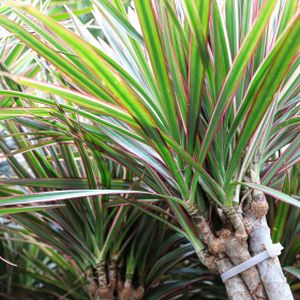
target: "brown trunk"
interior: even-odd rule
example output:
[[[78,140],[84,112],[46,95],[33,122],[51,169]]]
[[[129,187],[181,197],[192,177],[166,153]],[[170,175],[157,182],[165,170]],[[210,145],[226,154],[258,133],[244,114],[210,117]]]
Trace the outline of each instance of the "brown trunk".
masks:
[[[251,258],[248,248],[247,239],[248,235],[244,227],[243,220],[234,207],[229,207],[223,210],[234,229],[224,229],[218,232],[215,236],[205,219],[195,206],[190,206],[188,211],[194,222],[198,230],[201,241],[207,245],[207,250],[197,254],[199,257],[208,268],[217,270],[220,274],[226,271],[226,270]],[[225,284],[230,299],[252,299],[263,300],[267,299],[259,274],[255,266],[233,278],[229,279]]]
[[[272,245],[270,229],[267,223],[266,216],[268,209],[268,204],[264,193],[254,190],[251,197],[248,198],[248,202],[245,208],[245,215],[247,223],[251,224],[251,229],[249,235],[250,238],[249,245],[252,255],[258,254],[266,250],[266,247]],[[281,265],[277,256],[273,258],[270,258],[262,262],[257,265],[260,275],[262,281],[268,296],[268,300],[294,300],[291,290],[283,273]],[[254,167],[250,174],[252,182],[260,184],[259,169],[255,164]]]
[[[229,258],[233,265],[237,265],[242,263],[251,258],[251,256],[248,250],[248,246],[246,241],[238,239],[235,235],[231,234],[229,230],[229,235],[227,235],[227,245],[226,254]],[[240,274],[252,297],[254,299],[260,300],[267,299],[265,291],[259,275],[259,273],[256,267],[252,267],[245,271]]]
[[[234,277],[229,279],[224,282],[229,300],[253,300],[253,299],[248,289],[245,285],[241,277],[240,276],[236,276]],[[233,266],[228,258],[223,258],[216,260],[216,266],[219,273],[221,274],[232,268]]]
[[[131,279],[126,279],[124,283],[118,279],[117,272],[117,266],[116,262],[111,262],[108,267],[108,273],[106,270],[105,263],[99,263],[97,267],[97,271],[98,277],[93,277],[93,270],[88,270],[86,274],[88,283],[88,287],[90,298],[94,300],[114,300],[118,299],[123,300],[142,300],[144,296],[144,289],[141,285],[137,288],[133,287]]]
[[[268,300],[290,300],[294,299],[289,286],[285,277],[283,273],[281,265],[278,257],[274,257],[266,260],[257,265],[260,275],[262,281],[268,296]],[[251,204],[252,208],[248,209],[246,216],[248,220],[252,227],[250,234],[250,240],[249,244],[252,255],[255,255],[262,252],[266,250],[266,245],[272,245],[272,242],[270,233],[270,229],[267,223],[265,215],[256,212],[259,205],[266,206],[267,201],[264,201],[260,203]]]

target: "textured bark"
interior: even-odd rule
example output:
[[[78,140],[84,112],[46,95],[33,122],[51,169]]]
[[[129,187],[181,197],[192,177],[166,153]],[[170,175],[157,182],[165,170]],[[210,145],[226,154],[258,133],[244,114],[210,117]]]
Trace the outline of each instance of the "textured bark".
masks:
[[[251,258],[248,248],[248,242],[247,244],[248,234],[244,225],[243,218],[238,206],[232,206],[228,207],[224,207],[224,212],[234,229],[234,234],[232,234],[230,230],[223,230],[219,232],[219,236],[223,236],[226,241],[227,248],[226,249],[226,253],[229,258],[234,265],[237,265]],[[253,299],[267,299],[266,294],[257,269],[255,266],[254,266],[241,273],[243,280],[248,288]]]
[[[113,294],[113,290],[108,287],[106,288],[102,288],[100,289],[99,287],[98,292],[97,296],[96,294],[96,299],[99,300],[97,299],[104,300],[113,300],[115,299]]]
[[[145,290],[144,289],[141,285],[140,287],[139,287],[134,290],[134,294],[133,297],[134,295],[134,300],[141,300],[143,299]]]
[[[278,257],[274,257],[266,260],[257,265],[260,275],[262,281],[268,296],[268,300],[290,300],[294,299],[289,286],[285,277],[282,270]],[[250,233],[250,240],[249,244],[252,255],[255,255],[262,252],[266,249],[265,245],[271,245],[272,243],[270,233],[270,229],[267,223],[265,216],[261,218],[257,218],[250,209],[247,214],[247,217],[251,224],[252,225],[252,229]]]
[[[142,300],[144,296],[144,288],[141,286],[135,289],[132,284],[132,283],[131,279],[126,279],[124,284],[120,283],[119,282],[118,294],[118,298],[116,299],[125,300]]]
[[[206,249],[200,250],[197,254],[201,263],[205,266],[210,270],[216,272],[217,270],[216,263],[215,265],[215,260],[216,260],[214,256],[209,253]]]
[[[246,241],[240,240],[234,235],[231,235],[227,240],[228,240],[226,253],[229,258],[234,265],[237,265],[251,258],[251,256],[248,250],[248,246]],[[263,285],[260,278],[259,273],[256,267],[252,267],[247,270],[241,273],[240,275],[248,288],[253,299],[262,300],[267,298]]]
[[[128,278],[125,282],[123,287],[121,288],[120,293],[120,300],[132,300],[133,294],[132,284],[131,280],[128,280]]]
[[[110,286],[107,280],[107,276],[105,268],[105,264],[106,263],[102,262],[97,265],[98,283],[99,288],[98,288],[97,292],[96,297],[98,297],[102,300],[109,300],[114,299],[114,291]]]
[[[205,218],[197,207],[193,205],[191,205],[187,211],[191,217],[197,229],[200,238],[202,242],[204,242],[207,246],[211,254],[215,254],[217,255],[221,253],[224,253],[226,249],[226,241],[224,241],[224,239],[216,237],[209,226]]]
[[[89,294],[91,299],[96,300],[117,300],[115,299],[124,300],[142,300],[144,296],[145,291],[143,286],[139,286],[135,288],[132,283],[132,279],[128,278],[123,283],[118,277],[117,260],[112,258],[106,269],[106,263],[102,262],[97,265],[96,270],[90,269],[86,271],[86,277],[88,284],[88,288]],[[96,272],[97,276],[92,276]]]
[[[245,228],[242,215],[240,211],[238,206],[225,206],[223,209],[224,212],[230,223],[233,227],[235,231],[235,235],[239,241],[246,241],[248,237],[248,235]]]
[[[110,288],[114,290],[115,290],[117,286],[117,260],[112,260],[109,265],[108,268],[108,273]]]
[[[243,245],[240,245],[238,239],[232,234],[230,230],[225,229],[219,232],[217,238],[213,233],[205,219],[195,207],[190,207],[189,212],[197,228],[200,238],[207,246],[207,250],[203,250],[197,254],[203,264],[206,265],[209,269],[217,271],[221,274],[233,267],[231,262],[225,255],[226,251],[233,256],[236,256],[233,254],[237,246],[239,251],[241,247],[244,246],[243,252],[247,250],[245,239],[245,235],[243,235]],[[250,299],[265,299],[263,289],[260,283],[258,272],[255,269],[256,273],[252,271],[248,275],[251,273],[251,282],[249,282],[245,275],[245,283],[240,276],[236,276],[226,281],[225,284],[229,299],[235,300]],[[230,239],[237,242],[229,243]],[[251,286],[249,288],[244,284],[247,283]]]
[[[228,297],[229,300],[253,300],[253,299],[247,288],[244,283],[240,276],[235,276],[225,281],[225,285]],[[215,264],[219,273],[221,274],[228,270],[232,268],[233,266],[229,260],[228,258],[223,258],[216,260]]]
[[[251,225],[249,245],[250,250],[253,256],[266,250],[266,247],[272,245],[270,229],[267,223],[266,216],[268,209],[268,204],[264,193],[254,190],[249,202],[245,209],[247,221]],[[257,265],[258,270],[268,296],[268,300],[290,300],[294,299],[291,290],[283,273],[281,265],[277,256],[263,261]],[[255,164],[253,169],[250,173],[252,182],[260,184],[259,169]]]
[[[218,271],[221,274],[233,267],[251,258],[252,256],[264,251],[267,244],[272,244],[269,228],[266,221],[265,215],[268,209],[267,203],[264,197],[264,201],[253,201],[250,208],[246,208],[246,219],[233,207],[224,210],[229,222],[233,226],[229,229],[223,229],[215,235],[208,224],[206,220],[195,206],[190,206],[188,212],[192,219],[196,227],[202,242],[207,245],[207,249],[197,253],[202,263],[212,270]],[[268,259],[257,266],[252,267],[240,274],[226,281],[225,284],[229,299],[237,300],[248,299],[253,299],[262,300],[267,299],[272,300],[293,299],[290,289],[283,274],[281,266],[277,257]],[[248,245],[248,237],[251,238]],[[257,195],[255,194],[255,199],[257,200]]]

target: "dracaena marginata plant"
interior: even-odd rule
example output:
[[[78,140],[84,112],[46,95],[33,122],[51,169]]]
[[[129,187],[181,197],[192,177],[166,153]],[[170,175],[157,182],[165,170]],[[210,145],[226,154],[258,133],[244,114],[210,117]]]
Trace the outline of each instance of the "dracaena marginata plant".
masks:
[[[169,299],[170,295],[177,297],[186,292],[186,287],[190,286],[188,295],[193,295],[197,291],[204,291],[209,299],[220,299],[224,294],[222,287],[218,287],[213,283],[218,281],[215,275],[194,265],[194,247],[184,238],[184,234],[173,225],[165,224],[169,215],[156,205],[154,213],[150,211],[146,199],[108,199],[109,190],[102,188],[113,188],[115,193],[126,193],[135,186],[139,188],[139,182],[131,178],[131,174],[117,164],[95,153],[95,145],[90,143],[84,147],[78,138],[62,141],[57,135],[68,137],[67,132],[58,131],[46,120],[35,121],[19,118],[13,121],[5,120],[0,145],[3,153],[12,169],[0,169],[7,176],[0,179],[1,206],[0,211],[1,220],[0,232],[1,246],[0,267],[0,296],[5,299],[75,299],[113,299],[115,294],[119,299]],[[46,204],[47,201],[69,200],[68,202],[52,205]],[[181,271],[185,259],[186,272]],[[51,136],[55,138],[51,142],[47,139]],[[172,272],[179,273],[173,279]],[[14,159],[21,154],[23,158]],[[197,278],[190,277],[197,273]],[[40,191],[50,191],[45,194]],[[60,190],[53,193],[53,189]],[[12,188],[17,185],[19,189]],[[21,214],[25,212],[32,214]]]
[[[115,164],[107,162],[108,171],[103,178],[82,170],[88,170],[87,161],[97,170],[97,165],[106,166],[104,159],[85,155],[78,146],[79,141],[62,144],[56,140],[46,147],[39,145],[34,134],[38,132],[45,133],[45,124],[36,122],[34,127],[25,125],[21,118],[16,122],[6,121],[1,143],[2,150],[11,164],[12,170],[4,172],[11,178],[0,178],[0,192],[2,197],[11,196],[2,199],[0,212],[2,216],[0,230],[1,248],[0,267],[0,296],[5,299],[23,300],[28,299],[112,299],[114,293],[120,299],[170,299],[170,296],[178,297],[186,293],[187,285],[189,296],[201,291],[210,299],[224,299],[224,293],[215,275],[195,264],[194,251],[192,246],[174,226],[165,224],[167,214],[157,216],[160,211],[157,206],[155,215],[148,211],[144,203],[121,198],[111,201],[102,197],[103,205],[99,211],[99,198],[92,202],[87,199],[78,200],[79,197],[103,194],[103,190],[88,190],[90,183],[101,178],[101,187],[108,185],[113,188],[129,189],[129,183],[133,181]],[[47,163],[48,151],[52,153],[51,158],[55,164],[53,169],[44,168],[46,178],[35,169],[37,149],[43,149],[38,156],[42,165]],[[28,176],[13,176],[13,172],[19,174],[27,163],[26,170],[35,175],[35,179]],[[36,203],[63,200],[70,200],[64,204],[48,205],[40,205]],[[24,152],[24,160],[12,160],[13,155]],[[50,192],[54,189],[64,190],[64,192],[41,193],[41,190]],[[28,147],[34,149],[32,157],[26,154]],[[12,185],[17,185],[23,189],[7,188]],[[73,188],[82,188],[81,192],[74,192]],[[26,133],[19,129],[21,124]],[[59,172],[53,177],[54,169]],[[25,212],[35,212],[31,214],[21,214]],[[16,222],[23,226],[16,226]]]
[[[190,286],[188,293],[192,295],[203,290],[209,299],[221,299],[224,294],[222,287],[216,287],[217,277],[209,271],[199,267],[195,262],[193,246],[185,239],[183,234],[171,224],[165,224],[169,215],[156,205],[154,213],[150,211],[146,199],[108,199],[109,190],[105,191],[101,188],[124,189],[118,193],[126,193],[132,183],[138,188],[139,183],[132,180],[131,175],[117,164],[95,154],[93,146],[82,148],[78,139],[62,142],[56,139],[49,144],[45,135],[51,131],[51,124],[37,121],[33,123],[23,118],[13,121],[7,120],[1,138],[1,148],[12,168],[0,169],[7,176],[0,179],[1,206],[0,247],[0,296],[5,299],[75,299],[113,299],[115,294],[120,299],[170,299],[170,295],[177,297],[186,292],[186,287]],[[44,203],[50,201],[68,200],[68,202],[53,205]],[[24,158],[15,160],[14,156],[22,153]],[[42,133],[43,144],[37,134]],[[43,168],[35,168],[39,163]],[[186,266],[185,272],[181,271],[183,266]],[[197,273],[197,278],[190,277]],[[92,200],[84,198],[93,196]],[[18,185],[19,189],[11,188]],[[40,191],[50,191],[45,194]],[[60,190],[53,193],[53,189]]]
[[[10,225],[6,224],[0,227],[5,230],[0,236],[1,240],[0,244],[1,254],[6,260],[0,262],[0,293],[1,299],[25,300],[30,299],[99,299],[112,299],[111,293],[118,291],[118,299],[170,299],[171,295],[177,297],[186,292],[186,287],[189,286],[188,295],[196,294],[194,290],[205,292],[204,299],[225,299],[224,291],[220,285],[216,285],[216,276],[194,264],[196,260],[188,258],[194,253],[191,243],[183,242],[183,237],[173,231],[168,230],[162,223],[143,217],[130,233],[124,232],[120,235],[114,235],[115,242],[110,242],[111,250],[103,262],[107,263],[109,287],[103,281],[100,290],[95,283],[99,280],[106,281],[105,277],[97,278],[102,272],[96,264],[95,248],[77,232],[72,232],[69,227],[62,221],[59,233],[54,226],[58,227],[57,222],[63,219],[63,214],[58,212],[53,216],[48,209],[48,213],[33,216],[14,214],[14,219],[28,229],[25,230],[16,226],[14,222],[10,221]],[[178,262],[189,259],[189,264],[185,264],[185,269]],[[65,206],[64,215],[71,214],[71,209]],[[91,234],[85,229],[86,236],[92,238]],[[99,242],[99,249],[104,249]],[[121,239],[124,235],[128,240]],[[133,284],[138,287],[133,289]],[[194,279],[195,274],[199,275]],[[101,295],[96,296],[100,291]],[[129,221],[135,219],[131,217]],[[135,246],[139,242],[139,247]]]
[[[61,200],[69,198],[88,197],[84,203],[70,200],[69,206],[76,205],[75,214],[81,209],[101,222],[106,222],[101,214],[102,207],[116,206],[114,214],[119,214],[125,203],[129,203],[178,232],[191,243],[201,263],[211,270],[221,274],[270,247],[272,243],[270,229],[266,220],[268,210],[267,195],[299,208],[299,200],[282,191],[286,175],[299,159],[300,150],[299,103],[299,59],[300,14],[298,1],[256,0],[252,1],[218,0],[197,1],[134,0],[127,12],[121,0],[93,0],[90,19],[86,25],[67,7],[66,13],[69,17],[62,22],[48,15],[43,6],[38,8],[14,2],[1,7],[0,25],[4,30],[7,43],[3,50],[2,66],[3,84],[0,118],[6,122],[8,130],[18,141],[18,149],[14,154],[2,144],[1,149],[22,179],[45,178],[80,177],[76,170],[87,173],[89,190],[75,190],[41,194],[3,199],[3,205]],[[294,299],[277,257],[272,257],[225,281],[228,299]],[[96,292],[91,295],[95,299],[113,299],[109,277],[109,260],[102,264],[101,249],[94,259],[98,281],[93,281]],[[109,161],[130,177],[129,185],[122,182],[120,189],[106,181],[110,169],[106,165]],[[18,153],[31,163],[31,173],[25,168],[16,168]],[[115,237],[122,233],[122,218],[117,218],[111,224],[120,228]],[[95,227],[90,243],[96,242],[102,228]],[[24,226],[30,215],[18,217]],[[26,58],[27,67],[22,69],[21,56]],[[29,131],[35,137],[30,143],[26,138]],[[77,149],[72,151],[64,146],[71,143]],[[56,215],[59,207],[46,214]],[[132,291],[128,299],[138,298]],[[134,247],[139,247],[139,240],[135,240]],[[71,230],[81,225],[74,223]],[[60,150],[49,146],[57,144]],[[105,249],[110,254],[114,248]],[[76,157],[80,157],[80,163],[76,163]]]

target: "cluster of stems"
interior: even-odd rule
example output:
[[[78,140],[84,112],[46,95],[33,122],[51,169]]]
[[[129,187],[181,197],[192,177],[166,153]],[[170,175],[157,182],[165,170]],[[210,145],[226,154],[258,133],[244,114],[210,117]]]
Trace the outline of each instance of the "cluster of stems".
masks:
[[[270,235],[270,230],[266,221],[266,215],[268,210],[268,206],[265,194],[255,191],[251,194],[249,194],[248,199],[239,206],[222,207],[222,214],[223,228],[217,232],[213,230],[205,217],[195,205],[190,205],[187,211],[192,220],[200,239],[206,247],[197,254],[202,263],[210,269],[222,274],[233,267],[246,261],[255,255],[265,250],[267,245],[272,243]],[[294,299],[283,273],[279,260],[276,256],[275,258],[270,258],[261,263],[246,270],[238,275],[226,280],[224,283],[226,287],[229,299],[234,300],[267,299],[271,300]]]
[[[91,299],[96,300],[112,300],[116,299],[123,300],[142,300],[144,296],[144,288],[141,286],[135,288],[132,282],[132,278],[128,275],[123,281],[119,275],[117,263],[116,261],[113,261],[109,263],[102,262],[98,264],[95,270],[90,269],[86,272],[86,276],[88,284],[88,288],[89,294]]]

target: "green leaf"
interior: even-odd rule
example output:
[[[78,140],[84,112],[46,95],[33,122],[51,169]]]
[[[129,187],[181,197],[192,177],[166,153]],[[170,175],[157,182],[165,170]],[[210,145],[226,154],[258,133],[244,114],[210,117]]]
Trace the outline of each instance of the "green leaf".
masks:
[[[2,208],[0,210],[0,215],[8,215],[12,214],[28,212],[32,212],[41,211],[47,209],[51,209],[59,207],[63,207],[65,205],[39,205],[39,206],[21,207]]]
[[[217,130],[220,125],[224,115],[233,97],[238,85],[242,78],[245,69],[258,42],[267,24],[269,18],[277,1],[271,0],[267,0],[265,3],[252,28],[247,35],[238,53],[233,62],[217,100],[213,113],[211,117],[202,142],[201,153],[199,159],[199,164],[203,164],[208,150]]]
[[[300,280],[300,269],[295,267],[289,266],[285,267],[283,267],[284,270],[289,273],[296,277],[296,278]]]
[[[19,196],[5,197],[0,199],[0,207],[13,205],[33,203],[56,201],[67,200],[76,198],[89,197],[103,195],[129,194],[142,194],[146,192],[139,191],[117,190],[69,190],[67,191],[58,191],[38,193]]]
[[[54,110],[50,108],[44,108],[28,107],[24,107],[22,108],[0,108],[0,120],[5,120],[12,119],[20,117],[25,117],[25,116],[34,118],[35,117],[53,117],[55,114],[55,110]]]
[[[297,0],[290,0],[283,2],[285,5],[283,7],[282,15],[280,19],[280,22],[277,33],[277,38],[282,33],[289,22],[293,17],[297,9]]]
[[[90,91],[94,95],[102,97],[107,98],[106,94],[98,87],[92,79],[87,76],[78,68],[73,64],[61,55],[51,48],[42,42],[33,35],[25,30],[21,27],[8,19],[0,15],[0,25],[7,29],[7,30],[11,32],[26,44],[28,45],[37,52],[60,69],[71,78],[81,86]]]
[[[23,85],[35,88],[45,92],[51,93],[59,96],[65,99],[75,103],[79,105],[107,115],[113,116],[132,125],[136,124],[134,120],[123,110],[117,106],[103,101],[99,99],[83,94],[61,87],[25,78],[6,74],[4,75],[12,78],[17,82]],[[3,95],[5,92],[3,90]]]
[[[263,116],[272,102],[275,93],[282,82],[295,56],[299,50],[299,44],[295,43],[294,42],[300,34],[300,13],[298,13],[288,27],[272,51],[261,66],[255,77],[254,77],[250,86],[245,100],[237,117],[240,121],[236,121],[236,126],[241,123],[241,114],[245,115],[246,111],[245,106],[250,106],[250,102],[252,104],[251,111],[248,115],[245,124],[241,133],[232,158],[227,171],[225,183],[225,187],[230,181],[234,172],[241,155],[255,131]]]
[[[97,6],[102,6],[105,10],[105,12],[110,14],[110,16],[116,20],[126,31],[131,37],[135,39],[141,44],[145,43],[144,42],[143,38],[120,11],[113,6],[108,0],[97,0],[93,3]]]
[[[286,194],[269,187],[259,184],[252,183],[240,182],[240,184],[260,191],[269,195],[279,200],[280,201],[284,202],[297,207],[300,208],[300,201]]]
[[[74,178],[70,179],[64,178],[56,178],[34,179],[4,179],[0,178],[0,183],[6,185],[34,186],[35,187],[53,188],[58,189],[83,189],[88,188],[87,180],[83,178]]]
[[[177,119],[175,107],[176,107],[173,94],[172,89],[171,83],[168,76],[168,71],[166,67],[165,60],[166,59],[164,51],[162,47],[162,43],[161,38],[159,32],[159,26],[155,17],[152,5],[150,0],[136,0],[135,4],[137,12],[143,32],[144,37],[149,56],[151,61],[153,70],[155,75],[157,85],[159,88],[161,96],[161,100],[165,115],[168,120],[169,131],[171,132],[174,139],[178,142],[179,140],[179,136]]]

